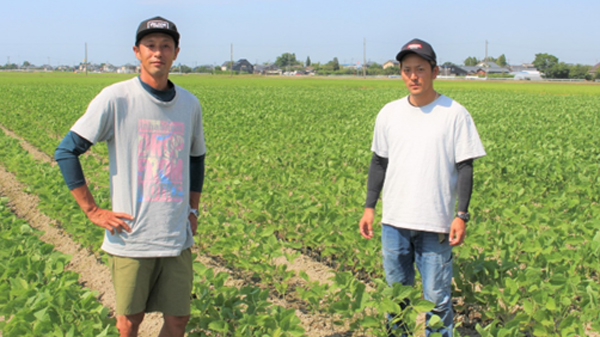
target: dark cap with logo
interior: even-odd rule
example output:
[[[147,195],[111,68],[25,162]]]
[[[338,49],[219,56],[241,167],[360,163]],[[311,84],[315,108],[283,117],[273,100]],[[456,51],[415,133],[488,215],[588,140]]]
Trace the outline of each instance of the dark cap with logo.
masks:
[[[436,55],[433,49],[430,44],[422,40],[415,38],[404,45],[399,53],[397,54],[396,59],[397,61],[402,62],[402,60],[407,54],[414,53],[431,62],[435,65],[437,64]]]
[[[159,16],[141,22],[137,30],[135,46],[139,45],[140,40],[145,36],[152,33],[161,33],[169,35],[174,39],[176,48],[178,45],[180,36],[174,23]]]

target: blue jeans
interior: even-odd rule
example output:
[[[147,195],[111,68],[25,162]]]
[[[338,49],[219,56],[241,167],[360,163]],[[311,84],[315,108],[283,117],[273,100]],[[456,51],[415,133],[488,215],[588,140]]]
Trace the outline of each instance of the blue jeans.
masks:
[[[451,298],[452,264],[452,248],[448,241],[448,234],[443,234],[403,229],[383,224],[382,229],[382,242],[383,264],[387,283],[391,286],[395,283],[400,283],[404,285],[414,285],[415,275],[415,263],[421,275],[424,297],[435,304],[434,309],[426,314],[426,323],[434,314],[439,316],[444,324],[444,328],[434,330],[426,326],[426,336],[437,331],[445,337],[452,337],[453,325],[453,312]],[[405,326],[400,322],[395,324],[393,328],[402,330]],[[406,336],[409,331],[403,331],[401,335]],[[392,320],[392,316],[388,315],[388,319]]]

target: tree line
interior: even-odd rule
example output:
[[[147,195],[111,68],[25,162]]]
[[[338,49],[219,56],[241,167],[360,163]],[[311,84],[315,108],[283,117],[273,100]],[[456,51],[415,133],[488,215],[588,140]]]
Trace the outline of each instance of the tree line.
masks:
[[[537,53],[533,64],[540,72],[545,74],[546,78],[563,79],[584,79],[589,80],[596,79],[600,79],[600,71],[597,70],[594,76],[589,73],[593,66],[578,64],[573,65],[560,62],[556,56],[546,53]]]
[[[600,79],[600,71],[596,71],[595,75],[590,74],[591,65],[574,64],[567,64],[559,61],[557,57],[553,55],[545,53],[537,53],[532,63],[535,68],[547,78],[552,79],[583,79],[587,80]],[[296,58],[295,53],[285,53],[275,59],[277,60],[273,63],[282,69],[289,68],[295,68],[312,66],[317,74],[353,74],[357,70],[349,69],[341,69],[337,57],[325,64],[317,63],[312,63],[309,56],[304,64]],[[374,62],[370,62],[367,66],[366,71],[367,75],[390,75],[399,74],[399,66],[394,66],[383,69],[383,66]],[[499,67],[505,67],[509,65],[504,53],[497,57],[487,57],[487,61],[496,63]],[[471,56],[464,60],[464,66],[474,66],[483,61]],[[447,62],[446,65],[452,64]]]
[[[559,61],[558,57],[547,53],[537,53],[532,63],[535,68],[547,78],[552,79],[582,79],[589,80],[600,79],[600,70],[594,74],[590,74],[591,65],[574,64],[567,64]],[[350,68],[345,68],[341,66],[337,57],[326,63],[312,62],[309,55],[304,63],[297,59],[295,53],[284,53],[276,58],[275,65],[285,71],[290,71],[301,70],[311,66],[313,72],[319,75],[357,75],[362,74],[362,69]],[[366,75],[399,75],[399,68],[397,65],[383,69],[383,65],[373,62],[369,62],[366,66]],[[205,66],[201,66],[193,68],[186,65],[179,65],[174,67],[172,71],[184,73],[222,73],[228,71],[222,71],[220,67]],[[506,67],[508,64],[505,54],[501,54],[498,58],[487,57],[487,61],[495,63],[501,67]],[[26,60],[21,67],[13,63],[0,66],[1,70],[13,70],[33,65]],[[483,61],[471,56],[466,58],[463,62],[465,66],[474,66]],[[449,61],[444,65],[453,65]]]
[[[593,66],[589,65],[575,64],[567,64],[559,61],[558,57],[547,53],[537,53],[532,63],[535,68],[547,78],[552,79],[583,79],[587,80],[600,79],[600,72],[597,71],[594,75],[589,73]],[[486,58],[488,61],[496,63],[501,67],[504,67],[508,65],[504,53],[497,58],[491,57]],[[473,57],[469,57],[464,60],[464,66],[474,66],[483,61]]]

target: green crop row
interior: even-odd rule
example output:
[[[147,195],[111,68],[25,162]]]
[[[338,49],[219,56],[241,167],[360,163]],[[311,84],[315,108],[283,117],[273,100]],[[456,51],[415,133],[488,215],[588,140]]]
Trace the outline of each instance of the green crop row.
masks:
[[[79,277],[76,273],[65,270],[65,265],[71,260],[69,256],[53,250],[53,246],[42,242],[39,238],[37,232],[24,221],[12,214],[7,204],[8,199],[3,197],[0,202],[0,314],[4,319],[0,324],[0,330],[5,337],[20,336],[118,336],[114,320],[108,318],[109,309],[102,306],[95,298],[97,294],[80,286],[78,282]]]

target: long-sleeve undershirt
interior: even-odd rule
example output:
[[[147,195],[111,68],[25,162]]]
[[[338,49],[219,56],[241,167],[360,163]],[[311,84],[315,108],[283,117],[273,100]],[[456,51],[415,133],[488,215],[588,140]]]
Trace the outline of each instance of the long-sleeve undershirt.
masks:
[[[373,153],[368,174],[367,191],[367,195],[365,204],[365,208],[375,208],[376,205],[384,184],[386,171],[388,164],[388,158],[378,156],[376,153]],[[458,175],[458,180],[457,184],[458,192],[458,203],[457,212],[468,212],[468,208],[472,192],[473,180],[473,160],[470,159],[456,164]]]

